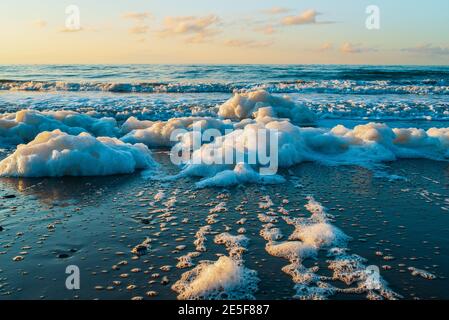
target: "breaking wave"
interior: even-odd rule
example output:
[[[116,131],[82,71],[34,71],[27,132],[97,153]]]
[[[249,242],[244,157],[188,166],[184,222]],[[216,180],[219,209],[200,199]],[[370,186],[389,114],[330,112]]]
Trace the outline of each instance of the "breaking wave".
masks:
[[[306,80],[280,81],[264,83],[252,82],[239,83],[203,82],[97,82],[84,81],[80,82],[52,81],[42,81],[8,80],[0,80],[0,90],[6,91],[69,92],[103,92],[126,93],[232,93],[236,91],[242,92],[261,89],[274,93],[317,93],[340,94],[388,94],[449,95],[449,84],[447,80],[436,80],[426,79],[417,81],[365,80],[344,80],[340,79],[324,80]]]

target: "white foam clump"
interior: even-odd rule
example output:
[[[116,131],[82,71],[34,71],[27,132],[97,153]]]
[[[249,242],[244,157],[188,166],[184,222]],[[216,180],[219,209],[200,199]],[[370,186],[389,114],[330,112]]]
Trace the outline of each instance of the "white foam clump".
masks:
[[[180,269],[188,268],[194,265],[192,258],[198,257],[201,254],[198,252],[190,252],[178,258],[178,262],[176,266],[179,270]]]
[[[218,244],[223,244],[228,252],[230,256],[222,256],[216,261],[203,261],[193,269],[183,274],[180,279],[171,288],[178,293],[178,299],[208,299],[212,300],[217,299],[221,300],[226,299],[234,300],[239,299],[254,299],[253,293],[257,291],[257,285],[260,280],[257,276],[257,272],[249,269],[244,266],[244,261],[242,257],[246,249],[249,239],[243,235],[239,235],[235,236],[225,232],[216,236],[214,242]]]
[[[395,299],[401,297],[389,288],[387,284],[380,276],[376,277],[370,276],[364,263],[365,259],[354,254],[348,254],[346,246],[350,238],[341,230],[330,223],[332,216],[328,214],[325,208],[311,196],[305,206],[312,216],[306,218],[301,217],[297,218],[282,217],[287,223],[294,226],[295,230],[289,237],[288,241],[279,242],[271,237],[269,231],[272,226],[266,225],[260,234],[267,240],[266,251],[271,255],[289,260],[289,264],[281,269],[291,276],[295,284],[296,293],[295,298],[302,299],[324,299],[336,293],[367,293],[368,299]],[[317,274],[318,266],[308,268],[304,266],[303,261],[310,258],[316,258],[319,251],[326,249],[330,258],[329,262],[329,269],[333,270],[333,275],[329,277]],[[356,283],[358,287],[348,288],[338,288],[326,282],[326,280],[339,280],[348,285]]]
[[[222,256],[216,262],[204,261],[193,269],[183,274],[180,279],[171,288],[178,293],[178,299],[185,300],[196,300],[200,299],[217,300],[227,300],[254,299],[253,293],[257,290],[257,284],[259,280],[256,272],[243,266],[242,262],[238,261],[226,256]]]
[[[340,241],[348,239],[347,237],[342,231],[330,224],[325,222],[320,223],[316,223],[309,225],[298,225],[294,232],[290,237],[290,239],[294,239],[301,240],[304,245],[310,246],[313,248],[319,248],[328,246]]]
[[[247,237],[243,235],[239,235],[235,236],[225,232],[216,236],[214,240],[215,244],[223,244],[226,248],[229,253],[230,257],[237,259],[241,259],[243,254],[246,250],[246,247],[249,241]]]
[[[273,227],[273,225],[271,224],[266,224],[262,230],[260,231],[260,235],[267,241],[274,241],[279,240],[283,238],[283,235],[280,229],[278,228]]]
[[[316,256],[317,248],[308,244],[306,244],[300,241],[286,241],[282,242],[270,241],[266,247],[267,252],[272,255],[278,257],[284,258],[290,260],[296,260],[303,259]]]
[[[291,218],[285,217],[284,220],[289,224],[293,225],[295,229],[289,237],[289,241],[278,243],[274,241],[268,243],[266,248],[269,253],[275,256],[282,257],[293,261],[297,261],[316,256],[319,250],[333,246],[346,244],[349,239],[342,231],[328,222],[326,213],[323,207],[311,197],[306,207],[309,211],[312,207],[317,210],[308,219],[300,218]]]
[[[116,136],[118,130],[116,120],[112,118],[103,118],[97,119],[86,114],[82,114],[72,111],[46,111],[42,112],[34,110],[22,110],[15,113],[7,113],[0,116],[0,142],[7,144],[15,144],[26,143],[34,139],[40,133],[46,131],[51,131],[57,129],[67,133],[76,135],[82,132],[88,132],[96,136]]]
[[[204,184],[227,181],[228,185],[238,182],[237,174],[229,172],[231,164],[225,164],[230,155],[235,155],[235,159],[249,159],[249,152],[255,151],[272,156],[269,145],[259,141],[255,146],[253,137],[261,128],[277,140],[277,159],[279,167],[288,167],[307,161],[314,161],[329,165],[358,165],[369,167],[384,162],[392,161],[402,158],[421,158],[437,160],[444,160],[449,158],[449,128],[432,128],[426,131],[414,128],[403,129],[391,128],[385,124],[379,123],[370,123],[356,126],[353,130],[340,125],[331,129],[317,128],[300,128],[287,121],[271,121],[266,123],[260,122],[247,124],[243,129],[238,129],[203,146],[192,153],[192,158],[186,162],[181,175],[200,176],[210,178]],[[255,168],[262,165],[257,157],[255,164],[251,163]],[[265,180],[256,178],[249,182],[262,182]]]
[[[436,276],[430,272],[425,270],[420,269],[413,267],[409,267],[408,269],[414,277],[415,276],[419,276],[425,279],[430,280],[436,279]]]
[[[390,128],[386,124],[378,123],[367,123],[369,124],[356,126],[353,130],[348,129],[340,125],[331,130],[331,134],[349,144],[352,149],[358,151],[356,155],[361,155],[366,154],[365,160],[382,161],[391,161],[400,158],[424,158],[438,160],[449,158],[449,128],[431,128],[426,131],[422,129],[412,128]]]
[[[192,131],[195,125],[202,131],[209,129],[215,129],[223,132],[227,129],[232,129],[233,125],[228,121],[224,121],[208,117],[193,117],[173,118],[167,121],[158,121],[154,122],[148,121],[141,121],[131,116],[122,126],[122,133],[127,133],[120,139],[123,141],[129,143],[143,143],[150,147],[167,147],[175,145],[181,136],[186,139],[185,135],[180,133],[176,135],[177,130],[180,131]]]
[[[134,130],[146,129],[154,125],[155,123],[154,121],[146,120],[140,120],[133,116],[131,116],[123,123],[120,129],[120,130],[123,136],[129,133]]]
[[[196,232],[195,237],[194,245],[195,245],[197,251],[200,252],[205,252],[207,249],[205,245],[205,241],[207,240],[206,235],[211,232],[211,227],[208,225],[202,227]]]
[[[328,268],[334,272],[330,280],[337,280],[341,281],[347,285],[351,285],[355,283],[357,287],[352,287],[339,289],[335,289],[336,292],[355,294],[362,293],[366,293],[369,300],[381,300],[385,299],[392,300],[396,300],[403,297],[402,296],[389,288],[387,283],[376,270],[375,274],[374,272],[373,266],[368,267],[365,265],[366,259],[355,254],[351,254],[347,253],[348,249],[339,247],[330,249],[328,255],[332,259],[328,261],[329,265]]]
[[[326,249],[340,245],[345,245],[349,238],[339,229],[331,224],[328,220],[329,216],[324,208],[311,197],[305,207],[313,214],[307,218],[292,218],[286,217],[282,218],[289,224],[296,228],[287,241],[279,242],[265,234],[270,229],[266,226],[261,233],[268,242],[266,245],[266,251],[271,255],[289,260],[289,264],[282,268],[283,271],[291,276],[295,284],[297,291],[296,297],[300,299],[323,299],[335,291],[320,281],[321,279],[316,273],[315,268],[307,268],[303,265],[303,261],[310,258],[315,258],[320,250]],[[317,290],[320,288],[325,288],[325,290]]]
[[[41,133],[32,141],[25,145],[19,145],[15,152],[0,162],[0,176],[19,177],[42,177],[47,176],[51,177],[68,176],[98,176],[118,174],[128,174],[140,169],[154,168],[156,165],[148,148],[142,144],[131,145],[114,138],[102,137],[96,138],[86,132],[78,135],[70,135],[59,130]]]
[[[271,208],[274,204],[270,196],[268,195],[262,197],[260,202],[258,204],[259,208],[265,210]]]
[[[286,123],[270,123],[266,126],[280,129],[279,154],[279,160],[281,167],[305,161],[315,161],[330,164],[354,164],[365,165],[396,160],[400,158],[423,158],[441,160],[449,157],[449,128],[438,129],[433,128],[426,131],[414,128],[402,129],[392,128],[382,123],[370,123],[356,126],[353,130],[339,125],[330,130],[314,128],[298,128]]]
[[[251,118],[256,118],[261,119],[265,117],[284,118],[288,118],[294,123],[307,125],[312,124],[317,120],[315,114],[306,107],[296,104],[287,97],[280,97],[272,95],[264,90],[258,90],[245,93],[237,93],[230,99],[224,103],[219,108],[218,115],[224,118],[235,120],[241,120]]]
[[[256,183],[257,184],[274,184],[286,182],[284,178],[278,175],[262,175],[257,172],[249,165],[245,163],[238,163],[233,170],[228,170],[222,171],[211,177],[202,180],[195,185],[199,188],[214,187],[227,187],[242,184]]]

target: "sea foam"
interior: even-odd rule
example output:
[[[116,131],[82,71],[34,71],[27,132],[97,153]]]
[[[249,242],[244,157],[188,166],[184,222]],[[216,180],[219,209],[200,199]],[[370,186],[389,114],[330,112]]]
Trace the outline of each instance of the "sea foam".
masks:
[[[222,133],[227,129],[233,129],[233,125],[229,121],[225,122],[221,121],[221,120],[208,117],[193,117],[173,118],[167,121],[158,121],[154,122],[148,121],[140,121],[135,118],[131,117],[122,125],[122,132],[128,133],[121,138],[124,142],[131,143],[143,143],[151,147],[168,147],[178,143],[178,136],[187,133],[184,131],[192,131],[195,125],[202,131],[209,129],[215,129]],[[187,140],[187,136],[183,138]]]
[[[248,269],[242,265],[242,263],[226,256],[222,256],[216,262],[208,261],[203,261],[193,269],[183,274],[180,279],[171,288],[178,293],[178,299],[187,300],[201,299],[218,300],[254,299],[253,292],[257,290],[258,277],[255,271]]]
[[[316,162],[328,165],[358,165],[373,169],[378,164],[406,158],[416,158],[436,160],[447,160],[449,156],[449,128],[432,128],[427,130],[412,128],[390,128],[387,124],[377,123],[371,123],[359,125],[352,129],[339,125],[331,129],[319,128],[304,128],[296,126],[288,121],[273,120],[265,123],[261,122],[251,123],[224,136],[216,139],[211,143],[205,144],[192,153],[192,158],[184,163],[182,175],[199,176],[208,178],[198,183],[199,187],[214,186],[226,186],[248,182],[263,183],[273,183],[282,181],[276,176],[270,176],[262,177],[251,171],[250,167],[240,164],[226,163],[227,155],[235,155],[235,159],[249,159],[248,153],[255,149],[269,155],[268,144],[251,145],[253,138],[257,130],[265,130],[271,133],[276,138],[277,148],[275,158],[280,168],[287,168],[303,162]],[[263,165],[256,158],[256,163],[250,163],[256,168]]]
[[[389,288],[386,282],[378,273],[373,275],[367,271],[371,270],[364,264],[365,259],[355,254],[349,254],[347,246],[350,239],[345,233],[331,223],[332,217],[323,206],[312,197],[308,197],[308,201],[305,207],[312,214],[308,217],[283,217],[286,223],[294,227],[294,231],[286,241],[279,241],[273,236],[278,233],[275,227],[276,220],[271,219],[272,223],[266,224],[259,234],[267,240],[266,251],[271,255],[289,260],[289,264],[281,269],[292,278],[296,292],[294,297],[298,299],[325,299],[337,293],[366,293],[368,299],[395,299],[401,297]],[[318,265],[309,268],[304,265],[304,260],[317,258],[321,251],[327,252],[328,260],[328,268],[334,272],[331,277],[320,275]],[[335,286],[329,282],[339,280],[348,285],[356,284],[356,287],[342,288]],[[259,215],[260,222],[267,222],[266,215]]]
[[[34,177],[81,176],[95,176],[119,174],[128,174],[140,169],[156,168],[156,164],[153,160],[149,150],[144,144],[127,144],[115,138],[102,137],[96,138],[86,132],[78,135],[71,135],[58,130],[50,132],[43,132],[37,135],[34,140],[25,145],[19,145],[15,152],[0,162],[0,176],[19,177]]]
[[[246,252],[249,239],[242,235],[235,236],[228,233],[217,234],[214,240],[215,244],[221,244],[225,246],[229,256],[222,256],[216,261],[202,261],[193,269],[184,273],[181,277],[171,288],[178,293],[178,299],[188,299],[229,300],[254,299],[254,294],[258,289],[257,285],[260,280],[257,276],[257,272],[244,266],[243,254]]]
[[[26,143],[34,139],[40,133],[46,131],[51,131],[57,129],[67,133],[76,135],[82,132],[88,132],[96,136],[108,136],[113,137],[117,135],[118,131],[116,119],[110,118],[103,118],[97,119],[86,114],[82,114],[72,111],[50,111],[22,110],[15,113],[7,113],[0,116],[0,143],[7,144],[13,144]]]
[[[313,124],[316,120],[316,115],[306,107],[295,103],[287,97],[280,97],[269,94],[266,90],[259,90],[242,93],[237,93],[230,99],[224,103],[219,108],[218,115],[224,118],[227,118],[235,120],[240,120],[254,117],[257,118],[262,118],[266,116],[280,118],[286,118],[291,119],[292,122],[299,124]],[[263,111],[263,115],[259,113]]]

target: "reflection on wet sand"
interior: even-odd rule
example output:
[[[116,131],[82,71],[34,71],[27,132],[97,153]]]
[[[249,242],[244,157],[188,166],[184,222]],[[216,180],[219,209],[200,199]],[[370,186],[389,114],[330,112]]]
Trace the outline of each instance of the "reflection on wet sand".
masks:
[[[121,175],[105,177],[75,177],[53,178],[0,178],[0,188],[2,196],[6,195],[19,193],[22,196],[31,196],[36,198],[43,204],[51,206],[55,205],[62,206],[73,204],[80,203],[94,193],[99,201],[101,199],[103,192],[107,189],[119,188],[134,179],[141,179],[139,174],[133,175]]]

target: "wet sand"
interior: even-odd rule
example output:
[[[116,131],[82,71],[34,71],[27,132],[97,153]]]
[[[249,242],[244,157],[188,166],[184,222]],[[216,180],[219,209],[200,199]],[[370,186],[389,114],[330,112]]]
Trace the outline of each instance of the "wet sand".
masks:
[[[371,171],[358,167],[328,167],[313,163],[304,163],[283,172],[288,181],[284,184],[271,186],[250,185],[227,189],[192,190],[195,180],[191,178],[168,182],[143,179],[140,174],[93,178],[29,179],[0,179],[0,200],[0,289],[0,299],[129,299],[137,297],[148,299],[175,299],[177,295],[170,286],[191,268],[177,269],[177,258],[195,250],[195,233],[206,224],[210,209],[223,201],[228,211],[218,212],[206,241],[207,251],[192,260],[196,264],[201,260],[217,260],[219,254],[226,254],[225,246],[213,243],[214,235],[227,231],[235,236],[240,228],[245,227],[249,243],[244,258],[246,267],[256,271],[260,280],[255,297],[259,299],[291,299],[295,293],[291,277],[281,270],[289,261],[269,255],[265,250],[266,241],[259,235],[262,225],[257,214],[267,212],[258,205],[263,196],[269,195],[274,204],[273,209],[284,208],[291,217],[309,215],[304,208],[307,195],[312,195],[327,208],[334,217],[333,223],[353,239],[348,245],[351,251],[367,259],[367,264],[380,267],[382,277],[389,283],[390,288],[407,299],[448,299],[449,273],[449,163],[423,160],[400,160],[388,165],[387,171],[407,178],[393,181],[374,177]],[[81,290],[71,292],[65,288],[65,268],[69,265],[78,265],[81,271]],[[330,275],[324,251],[316,260],[305,261],[306,266],[319,265],[319,275]],[[152,240],[149,252],[139,257],[131,253],[131,249],[148,237]],[[154,155],[165,173],[177,173],[164,152]],[[410,267],[426,270],[437,277],[431,280],[411,273]],[[364,294],[336,294],[330,299],[366,299]],[[291,234],[293,228],[282,221],[278,226],[285,236]],[[158,202],[153,197],[161,190],[166,196]],[[168,210],[171,218],[160,216]],[[23,257],[20,261],[12,261],[17,256]],[[236,223],[243,218],[247,220],[242,224]]]

